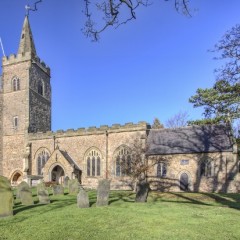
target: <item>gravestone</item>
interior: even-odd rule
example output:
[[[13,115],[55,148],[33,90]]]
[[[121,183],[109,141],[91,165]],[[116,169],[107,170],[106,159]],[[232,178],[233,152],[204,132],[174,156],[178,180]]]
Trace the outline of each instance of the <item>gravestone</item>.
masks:
[[[69,181],[69,177],[67,175],[64,179],[64,183],[63,184],[65,188],[68,188]]]
[[[53,195],[64,195],[64,187],[60,185],[57,185],[53,186]]]
[[[37,183],[37,195],[39,195],[39,191],[46,190],[47,190],[44,182],[41,181],[38,185]]]
[[[20,196],[20,198],[22,205],[32,205],[34,204],[32,196],[32,192],[30,188],[29,189],[25,188],[24,188],[22,189],[21,189],[19,194]]]
[[[47,190],[46,189],[44,190],[45,189],[40,189],[38,192],[39,203],[42,204],[49,204],[50,202],[49,194]]]
[[[0,218],[3,217],[12,216],[13,214],[13,194],[12,192],[10,183],[6,177],[0,176]]]
[[[25,190],[25,189],[29,190],[30,186],[29,188],[29,185],[24,181],[22,182],[17,186],[16,193],[16,198],[20,198],[20,192],[21,190]]]
[[[107,206],[108,204],[109,195],[110,189],[110,182],[112,181],[105,179],[101,180],[99,180],[99,182],[97,192],[97,201],[96,205],[99,206]]]
[[[78,194],[81,186],[77,179],[72,179],[74,180],[69,180],[68,184],[69,186],[69,194]]]
[[[80,208],[89,208],[89,199],[88,194],[84,189],[80,189],[80,191],[77,196],[77,206]]]
[[[142,180],[144,181],[141,181],[137,183],[136,192],[136,196],[135,201],[138,202],[146,202],[147,200],[149,189],[149,184],[150,183],[146,182],[146,180]]]

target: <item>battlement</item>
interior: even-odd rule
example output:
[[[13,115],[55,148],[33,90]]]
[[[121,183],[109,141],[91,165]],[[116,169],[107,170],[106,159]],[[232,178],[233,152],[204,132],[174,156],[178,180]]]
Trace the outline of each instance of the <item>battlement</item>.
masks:
[[[50,131],[46,132],[29,133],[29,140],[35,140],[42,139],[53,138],[53,136],[58,137],[69,137],[76,136],[95,135],[99,135],[108,133],[108,134],[112,133],[125,132],[144,131],[148,129],[150,129],[150,125],[144,121],[141,121],[136,124],[132,123],[132,122],[124,124],[125,125],[118,124],[114,124],[111,126],[105,125],[101,125],[99,128],[95,126],[92,126],[87,128],[69,129],[65,131],[60,129],[55,132]]]
[[[50,68],[38,57],[33,57],[31,53],[29,52],[21,54],[14,55],[16,54],[12,54],[8,56],[4,56],[2,59],[2,65],[5,66],[18,63],[25,61],[31,61],[37,65],[45,72],[49,75],[50,75]]]

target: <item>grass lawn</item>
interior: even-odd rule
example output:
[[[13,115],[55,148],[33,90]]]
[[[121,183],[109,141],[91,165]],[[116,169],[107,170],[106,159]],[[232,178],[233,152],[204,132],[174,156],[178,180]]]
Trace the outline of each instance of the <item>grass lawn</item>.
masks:
[[[37,203],[36,190],[33,189],[34,193],[35,205],[31,206],[23,206],[15,199],[14,216],[6,218],[0,219],[0,240],[39,240],[52,240],[105,239],[161,239],[165,240],[172,239],[219,239],[240,239],[240,194],[210,194],[188,193],[163,193],[151,192],[147,203],[134,203],[134,193],[125,191],[112,191],[110,195],[110,203],[108,207],[96,207],[96,191],[89,191],[91,208],[85,209],[79,209],[76,205],[76,195],[51,196],[51,204],[47,205],[41,205]]]

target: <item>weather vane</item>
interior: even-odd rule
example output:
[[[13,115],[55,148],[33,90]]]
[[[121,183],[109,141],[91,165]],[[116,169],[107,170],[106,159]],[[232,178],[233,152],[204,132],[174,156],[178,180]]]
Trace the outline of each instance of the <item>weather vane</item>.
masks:
[[[37,11],[38,9],[37,8],[37,4],[43,1],[41,0],[37,0],[39,1],[35,1],[33,9],[28,3],[25,7],[26,12],[26,16],[29,16],[29,12],[32,11]]]

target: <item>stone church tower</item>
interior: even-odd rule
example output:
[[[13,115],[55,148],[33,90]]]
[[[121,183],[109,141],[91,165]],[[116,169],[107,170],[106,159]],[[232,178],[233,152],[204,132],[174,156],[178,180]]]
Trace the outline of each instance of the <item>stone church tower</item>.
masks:
[[[0,95],[0,107],[1,127],[0,132],[1,136],[0,155],[0,173],[9,176],[15,174],[19,169],[19,173],[23,173],[24,176],[31,174],[30,170],[31,168],[29,161],[30,148],[28,142],[28,133],[45,132],[51,130],[51,97],[50,74],[50,69],[38,58],[28,18],[26,15],[21,34],[19,46],[17,55],[11,55],[8,57],[3,57],[2,64],[2,87]]]

